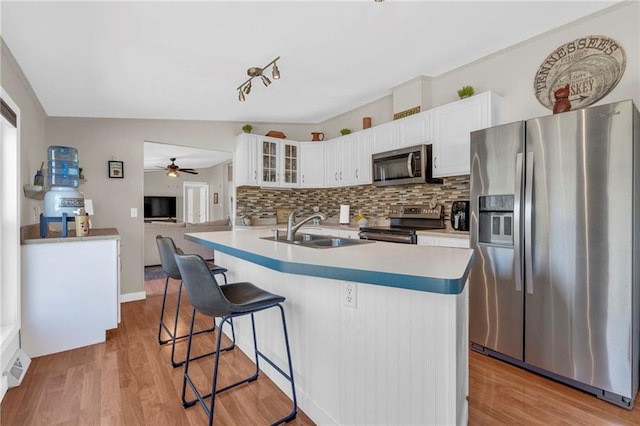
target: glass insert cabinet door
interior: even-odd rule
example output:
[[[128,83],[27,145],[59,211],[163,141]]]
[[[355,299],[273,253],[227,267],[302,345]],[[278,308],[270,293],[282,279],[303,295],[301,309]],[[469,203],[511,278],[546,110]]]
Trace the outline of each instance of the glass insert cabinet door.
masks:
[[[291,184],[298,184],[298,147],[299,146],[285,143],[284,146],[284,157],[283,175],[284,183]]]
[[[276,142],[268,141],[263,141],[262,146],[262,178],[263,182],[269,182],[276,183],[278,178],[277,163],[278,147]]]
[[[265,139],[262,141],[261,160],[261,184],[277,186],[287,186],[294,187],[299,185],[299,170],[298,166],[299,156],[299,148],[297,142],[274,141]]]

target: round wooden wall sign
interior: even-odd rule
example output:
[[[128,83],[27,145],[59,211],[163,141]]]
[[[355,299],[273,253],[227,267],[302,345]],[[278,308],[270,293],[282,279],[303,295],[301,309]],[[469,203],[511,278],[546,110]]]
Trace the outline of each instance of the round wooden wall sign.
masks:
[[[619,82],[624,72],[626,64],[626,56],[622,47],[614,40],[605,36],[593,35],[574,40],[559,47],[545,59],[535,75],[534,86],[536,97],[540,103],[549,109],[553,109],[555,101],[554,92],[569,85],[569,100],[573,110],[588,106],[598,101],[608,94]]]

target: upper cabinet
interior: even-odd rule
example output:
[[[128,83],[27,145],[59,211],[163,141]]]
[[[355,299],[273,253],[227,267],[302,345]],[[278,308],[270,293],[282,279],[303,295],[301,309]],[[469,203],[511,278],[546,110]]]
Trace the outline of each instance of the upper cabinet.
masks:
[[[236,137],[236,148],[234,154],[234,181],[236,186],[249,185],[258,185],[258,157],[259,135],[244,133]]]
[[[325,142],[325,185],[329,187],[334,186],[344,186],[357,185],[371,183],[371,138],[372,132],[368,131],[354,133]]]
[[[398,140],[396,136],[396,123],[392,121],[368,129],[372,154],[389,151],[398,148]]]
[[[441,177],[470,174],[470,132],[499,124],[501,120],[501,105],[502,101],[500,97],[490,92],[487,92],[430,110],[433,124],[433,177]]]
[[[324,142],[301,142],[299,146],[300,150],[300,186],[307,188],[320,188],[324,186],[325,164],[325,149]]]
[[[500,124],[502,99],[489,91],[469,98],[367,129],[322,142],[298,142],[245,133],[238,136],[235,154],[235,185],[257,185],[269,187],[336,187],[371,183],[371,154],[422,144],[433,144],[433,177],[440,177],[470,174],[470,132]]]
[[[258,162],[258,184],[262,186],[283,187],[299,187],[299,143],[294,141],[287,141],[280,139],[263,136],[260,137],[258,153],[259,157]]]
[[[420,144],[429,144],[432,138],[431,129],[431,110],[429,110],[395,121],[396,127],[396,137],[398,141],[398,147],[407,147]]]
[[[234,178],[236,186],[249,185],[256,185],[274,187],[300,187],[299,158],[299,142],[290,141],[258,135],[243,133],[236,138],[236,149],[234,153]]]

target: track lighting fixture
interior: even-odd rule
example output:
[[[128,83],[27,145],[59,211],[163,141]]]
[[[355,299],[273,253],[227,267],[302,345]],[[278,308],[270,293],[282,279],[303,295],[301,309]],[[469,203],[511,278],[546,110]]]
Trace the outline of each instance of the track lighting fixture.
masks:
[[[276,61],[280,59],[279,56],[262,68],[256,67],[252,67],[247,70],[247,74],[249,75],[249,79],[245,81],[237,88],[238,92],[238,98],[240,102],[245,102],[245,95],[249,94],[251,90],[251,82],[254,77],[260,77],[265,87],[269,86],[271,84],[271,80],[263,74],[263,71],[270,66],[272,66],[272,78],[276,80],[280,79],[280,72],[277,66]]]

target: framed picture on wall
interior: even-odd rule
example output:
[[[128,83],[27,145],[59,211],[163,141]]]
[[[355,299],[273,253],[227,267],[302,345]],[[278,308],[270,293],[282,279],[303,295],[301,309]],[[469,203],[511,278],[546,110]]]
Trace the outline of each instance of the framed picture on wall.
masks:
[[[108,161],[108,177],[111,178],[122,178],[124,177],[124,173],[123,162],[121,161]]]

